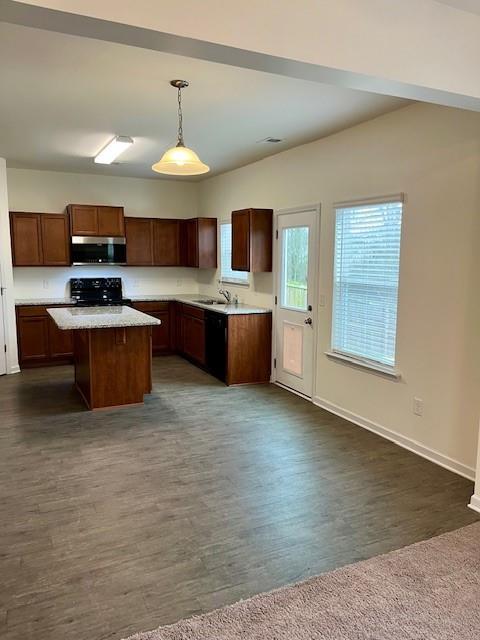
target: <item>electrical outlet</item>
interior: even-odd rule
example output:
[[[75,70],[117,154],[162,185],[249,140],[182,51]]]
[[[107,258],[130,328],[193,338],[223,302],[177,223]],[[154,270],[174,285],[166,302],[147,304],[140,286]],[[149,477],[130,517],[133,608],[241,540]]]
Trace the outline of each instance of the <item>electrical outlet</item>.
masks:
[[[324,294],[320,294],[319,299],[319,306],[321,307],[325,307],[326,305],[326,297]]]
[[[43,288],[45,289],[49,289],[49,281],[45,279],[44,281],[43,279]]]
[[[181,279],[177,279],[176,283],[177,287],[183,286],[182,285],[182,281]]]
[[[418,416],[422,416],[423,414],[423,399],[416,397],[414,397],[413,404],[413,413]]]

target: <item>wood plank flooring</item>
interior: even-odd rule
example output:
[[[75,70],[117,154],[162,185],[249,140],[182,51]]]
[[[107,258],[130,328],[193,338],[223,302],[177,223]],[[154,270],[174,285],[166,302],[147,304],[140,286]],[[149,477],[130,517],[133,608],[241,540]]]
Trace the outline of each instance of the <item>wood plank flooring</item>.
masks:
[[[84,640],[117,639],[198,613],[337,567],[415,542],[475,521],[476,515],[466,508],[473,484],[422,459],[273,385],[228,388],[183,360],[174,356],[154,360],[154,391],[143,406],[88,413],[72,387],[72,367],[42,368],[0,379],[0,635],[3,640]]]

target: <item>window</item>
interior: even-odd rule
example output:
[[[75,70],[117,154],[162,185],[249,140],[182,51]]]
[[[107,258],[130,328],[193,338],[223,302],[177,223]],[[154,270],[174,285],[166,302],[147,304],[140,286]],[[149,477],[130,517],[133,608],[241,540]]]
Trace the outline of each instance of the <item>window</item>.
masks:
[[[393,367],[395,363],[395,351],[401,230],[403,199],[399,197],[391,201],[342,205],[336,206],[333,309],[332,330],[332,348],[334,352]]]
[[[222,282],[247,285],[249,284],[249,272],[236,271],[232,270],[231,265],[232,243],[232,227],[231,223],[222,223],[220,226],[220,247],[221,269],[220,278]]]

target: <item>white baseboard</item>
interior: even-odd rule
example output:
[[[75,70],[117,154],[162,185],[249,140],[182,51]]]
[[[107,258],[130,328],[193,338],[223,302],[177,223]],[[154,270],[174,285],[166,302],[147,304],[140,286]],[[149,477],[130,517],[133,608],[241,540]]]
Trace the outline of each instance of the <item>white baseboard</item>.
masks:
[[[342,408],[317,396],[313,398],[314,404],[357,425],[362,427],[393,442],[398,445],[434,463],[470,480],[475,480],[475,469],[429,448],[418,442]],[[476,496],[476,507],[480,512],[480,498]]]
[[[480,496],[475,494],[471,496],[471,500],[468,506],[473,510],[479,513],[480,513]]]

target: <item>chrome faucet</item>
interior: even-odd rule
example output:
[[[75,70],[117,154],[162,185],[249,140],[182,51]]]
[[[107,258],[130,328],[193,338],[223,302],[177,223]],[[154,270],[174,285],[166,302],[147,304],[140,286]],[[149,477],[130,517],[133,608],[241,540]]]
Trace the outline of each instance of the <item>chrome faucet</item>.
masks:
[[[231,302],[231,294],[228,290],[220,289],[219,288],[219,293],[224,296],[228,304],[232,303]]]

